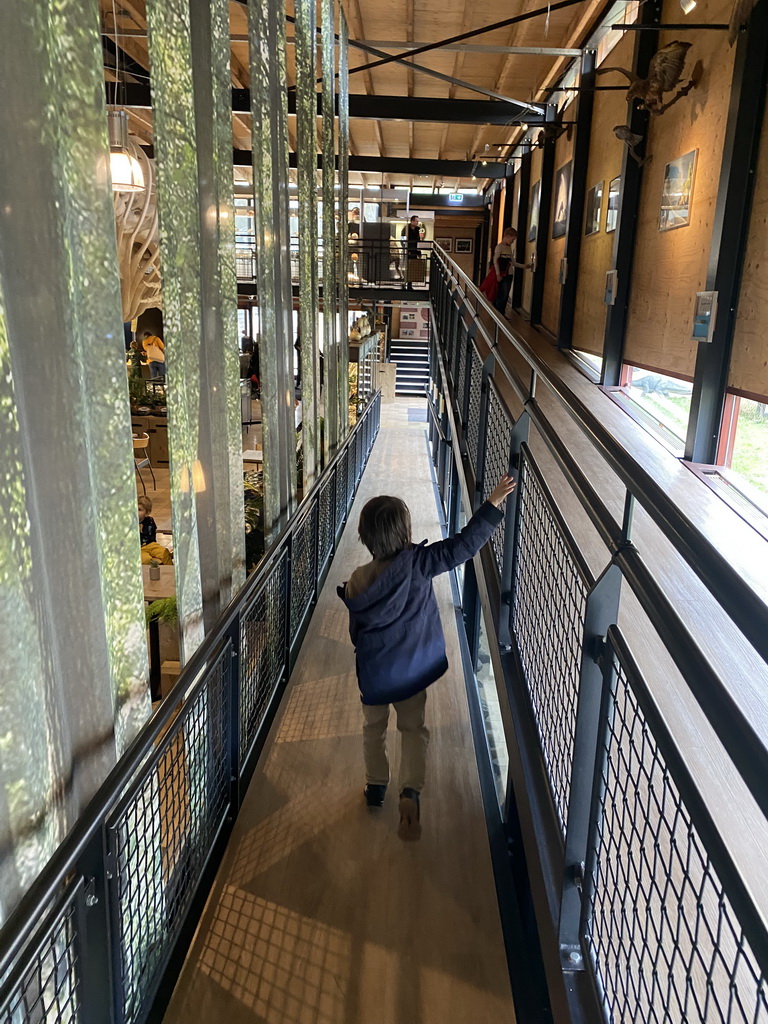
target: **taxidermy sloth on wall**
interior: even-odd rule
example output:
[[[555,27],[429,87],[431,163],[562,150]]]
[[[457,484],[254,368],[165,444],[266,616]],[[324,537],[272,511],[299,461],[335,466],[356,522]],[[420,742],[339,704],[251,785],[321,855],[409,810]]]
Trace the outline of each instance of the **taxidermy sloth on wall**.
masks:
[[[681,81],[686,59],[687,52],[692,44],[687,42],[674,41],[659,49],[651,60],[647,78],[641,78],[633,72],[621,67],[600,68],[596,73],[603,74],[614,71],[625,75],[631,83],[626,95],[627,101],[639,100],[640,106],[654,116],[662,114],[681,98],[689,93],[700,81],[703,68],[700,60],[695,66],[689,82],[680,88],[668,102],[663,102],[663,95],[672,91]]]

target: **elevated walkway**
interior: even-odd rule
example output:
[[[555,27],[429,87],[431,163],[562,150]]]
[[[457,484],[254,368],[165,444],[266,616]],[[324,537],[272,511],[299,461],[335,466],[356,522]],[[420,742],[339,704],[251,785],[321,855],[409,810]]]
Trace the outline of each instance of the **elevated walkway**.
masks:
[[[515,1020],[467,704],[450,583],[446,576],[435,581],[452,669],[430,692],[427,714],[432,740],[422,810],[422,842],[408,845],[398,840],[396,786],[399,752],[393,724],[389,735],[393,780],[383,811],[367,811],[362,796],[361,716],[345,610],[334,590],[367,555],[357,537],[356,525],[362,504],[378,492],[399,494],[412,510],[414,539],[441,537],[429,465],[423,401],[402,398],[382,408],[382,426],[341,541],[300,652],[281,709],[255,773],[165,1019],[168,1024],[199,1020],[244,1024],[491,1024]]]

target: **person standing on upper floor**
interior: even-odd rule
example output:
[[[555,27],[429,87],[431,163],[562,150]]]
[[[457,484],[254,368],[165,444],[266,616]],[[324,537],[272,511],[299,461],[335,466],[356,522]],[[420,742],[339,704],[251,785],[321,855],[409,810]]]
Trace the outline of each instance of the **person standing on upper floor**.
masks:
[[[154,335],[149,331],[145,330],[142,336],[142,344],[150,369],[150,376],[153,377],[165,376],[165,354],[164,343],[158,336]]]
[[[504,316],[509,298],[514,277],[514,268],[525,269],[525,264],[517,263],[514,258],[514,248],[517,238],[517,232],[513,227],[509,227],[504,230],[501,242],[496,246],[493,256],[493,268],[495,272],[498,286],[493,306]]]

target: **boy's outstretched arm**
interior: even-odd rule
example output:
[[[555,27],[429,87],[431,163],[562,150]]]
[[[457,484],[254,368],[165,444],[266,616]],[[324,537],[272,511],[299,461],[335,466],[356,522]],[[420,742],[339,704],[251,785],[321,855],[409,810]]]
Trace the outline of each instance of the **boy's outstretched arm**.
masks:
[[[422,549],[423,569],[426,575],[431,577],[448,571],[465,562],[480,550],[503,520],[503,515],[498,507],[515,487],[517,483],[506,473],[486,501],[459,533],[445,540],[429,545]]]

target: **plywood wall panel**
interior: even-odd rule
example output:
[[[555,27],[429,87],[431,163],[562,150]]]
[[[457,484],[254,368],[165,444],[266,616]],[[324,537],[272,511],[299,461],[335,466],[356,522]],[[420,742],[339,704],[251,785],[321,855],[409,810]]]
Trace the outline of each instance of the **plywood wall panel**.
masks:
[[[749,235],[738,309],[729,376],[729,386],[749,393],[768,397],[768,332],[765,327],[768,320],[768,108],[766,108],[755,186]]]
[[[693,44],[688,57],[689,70],[700,59],[705,69],[699,87],[660,117],[652,118],[649,131],[648,150],[653,159],[644,171],[625,353],[626,360],[652,366],[674,374],[693,375],[696,347],[691,338],[695,291],[704,289],[720,171],[733,68],[734,50],[728,47],[725,32],[693,31],[685,36]],[[696,149],[698,153],[689,225],[665,232],[658,231],[659,211],[666,163]],[[696,9],[696,19],[704,23],[728,22],[731,0],[701,0]],[[678,0],[666,0],[663,20],[676,20],[680,14]],[[672,41],[675,34],[661,33],[660,46]]]
[[[535,149],[532,155],[529,194],[529,223],[531,212],[531,197],[536,183],[540,182],[542,165],[542,149]],[[530,271],[516,271],[524,275],[522,297],[522,306],[525,311],[530,311],[532,290],[532,275]],[[536,248],[536,241],[528,241],[526,233],[526,264],[530,263]],[[540,223],[539,230],[546,230]]]
[[[586,188],[590,188],[603,181],[603,198],[599,232],[582,237],[573,339],[573,348],[602,356],[606,318],[606,307],[603,301],[606,273],[611,267],[615,233],[606,233],[609,182],[621,173],[624,146],[613,134],[613,127],[627,121],[627,105],[624,93],[611,91],[595,93]],[[634,47],[632,34],[627,33],[605,61],[610,66],[631,67]]]
[[[561,287],[560,280],[560,265],[565,253],[566,235],[552,239],[552,231],[555,214],[555,195],[553,190],[553,198],[548,227],[549,233],[549,241],[546,264],[542,310],[542,325],[553,334],[557,334],[559,324]],[[572,159],[574,134],[572,131],[570,140],[566,134],[561,135],[555,144],[555,183],[557,179],[557,172]],[[571,104],[561,115],[566,120],[575,119],[575,104]]]

